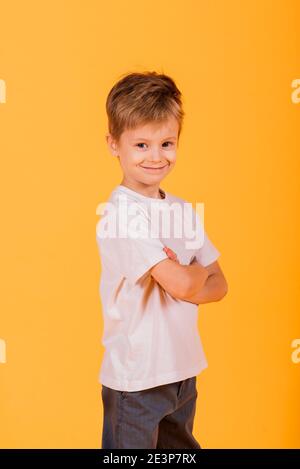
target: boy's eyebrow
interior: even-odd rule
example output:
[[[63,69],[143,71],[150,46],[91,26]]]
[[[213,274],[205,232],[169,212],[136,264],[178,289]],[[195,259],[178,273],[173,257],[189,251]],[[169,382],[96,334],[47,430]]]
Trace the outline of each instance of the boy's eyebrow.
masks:
[[[151,141],[147,139],[142,137],[135,137],[137,138],[133,138],[133,140],[138,140]],[[170,137],[166,137],[161,140],[175,139],[178,137],[174,136],[168,136]]]

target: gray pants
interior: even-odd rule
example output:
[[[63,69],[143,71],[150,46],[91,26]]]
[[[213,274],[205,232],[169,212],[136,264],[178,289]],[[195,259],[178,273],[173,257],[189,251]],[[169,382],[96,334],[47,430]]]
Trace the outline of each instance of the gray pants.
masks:
[[[192,434],[193,424],[196,408],[197,391],[196,386],[196,376],[180,381],[166,384],[139,391],[118,391],[102,385],[102,397],[104,414],[102,438],[102,449],[122,449],[126,448],[141,449],[201,449],[200,445]]]

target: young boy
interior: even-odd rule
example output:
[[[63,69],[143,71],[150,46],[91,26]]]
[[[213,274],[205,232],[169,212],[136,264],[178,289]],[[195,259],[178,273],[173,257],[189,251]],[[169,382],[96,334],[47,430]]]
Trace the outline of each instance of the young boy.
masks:
[[[102,439],[102,449],[138,448],[151,449],[155,448],[172,449],[201,448],[192,433],[197,398],[196,377],[207,365],[197,326],[198,304],[222,299],[227,292],[227,283],[217,260],[220,254],[202,229],[203,243],[188,246],[190,236],[173,232],[194,218],[183,212],[186,201],[161,189],[160,183],[172,170],[176,161],[176,154],[184,113],[182,109],[181,94],[174,81],[168,76],[154,72],[126,74],[111,90],[107,98],[106,107],[108,116],[109,132],[106,137],[110,152],[119,160],[123,174],[122,182],[113,190],[105,207],[105,214],[97,224],[97,240],[101,261],[100,293],[104,319],[103,343],[105,351],[99,378],[102,388],[104,416]],[[158,222],[157,212],[161,217]]]

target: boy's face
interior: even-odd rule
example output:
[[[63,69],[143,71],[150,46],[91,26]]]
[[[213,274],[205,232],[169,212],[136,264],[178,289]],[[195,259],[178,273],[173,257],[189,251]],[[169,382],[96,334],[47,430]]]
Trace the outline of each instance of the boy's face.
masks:
[[[112,140],[111,136],[107,134],[107,140],[110,150],[113,155],[118,157],[123,171],[124,177],[122,182],[129,184],[137,188],[146,186],[150,186],[155,190],[159,188],[160,181],[171,171],[175,164],[176,160],[176,153],[178,141],[178,136],[179,124],[175,118],[171,117],[162,123],[151,123],[132,129],[124,131],[121,136],[118,144]]]

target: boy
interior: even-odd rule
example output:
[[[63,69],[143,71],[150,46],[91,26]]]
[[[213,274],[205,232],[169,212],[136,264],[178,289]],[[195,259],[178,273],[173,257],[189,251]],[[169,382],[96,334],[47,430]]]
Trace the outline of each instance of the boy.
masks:
[[[110,152],[119,160],[123,174],[122,182],[113,190],[105,207],[106,212],[97,225],[97,239],[102,266],[100,290],[104,319],[103,343],[105,351],[99,378],[102,388],[104,416],[102,439],[102,449],[139,448],[149,449],[158,448],[171,449],[202,448],[192,434],[197,397],[196,377],[207,365],[197,327],[198,304],[222,299],[227,292],[227,283],[217,260],[220,254],[203,230],[204,240],[201,246],[187,247],[187,235],[175,236],[173,230],[191,221],[191,215],[182,215],[186,201],[163,190],[159,184],[172,170],[176,161],[176,152],[184,114],[182,109],[181,94],[174,81],[168,76],[154,72],[126,74],[110,91],[106,104],[109,126],[109,132],[106,137]],[[157,212],[162,215],[162,223],[157,221]],[[153,228],[159,229],[153,237]],[[149,235],[149,221],[152,231]]]

